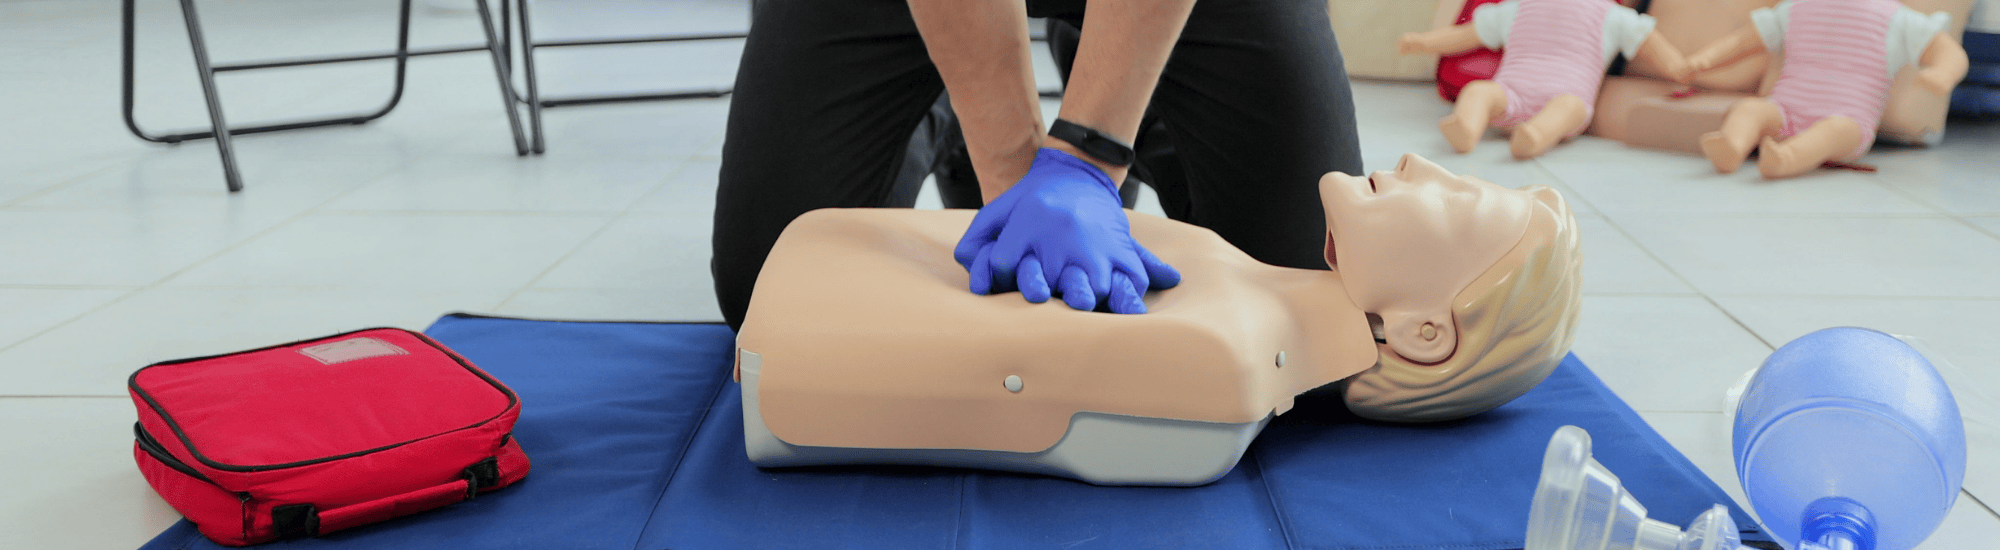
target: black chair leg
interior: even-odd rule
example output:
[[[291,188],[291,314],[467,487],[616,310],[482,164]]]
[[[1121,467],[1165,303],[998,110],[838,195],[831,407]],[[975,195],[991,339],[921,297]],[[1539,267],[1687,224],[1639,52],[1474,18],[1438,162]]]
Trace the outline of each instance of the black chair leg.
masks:
[[[532,140],[531,150],[535,154],[544,154],[545,144],[541,113],[543,106],[538,89],[538,78],[536,70],[534,51],[535,44],[531,36],[529,10],[527,4],[528,0],[515,0],[522,47],[522,61],[524,66],[527,92],[526,99],[528,106]]]
[[[209,61],[208,53],[203,40],[203,35],[192,0],[180,0],[181,5],[211,122],[212,130],[219,150],[227,187],[230,192],[242,191],[243,186],[234,157],[227,125],[225,121],[214,78],[215,72]]]
[[[730,88],[673,90],[552,97],[540,95],[534,50],[545,48],[743,39],[748,36],[742,33],[716,33],[604,38],[576,40],[560,40],[537,43],[532,38],[528,0],[501,1],[500,9],[501,31],[499,41],[507,52],[508,66],[512,68],[511,57],[513,53],[511,32],[517,28],[511,21],[514,9],[519,11],[520,48],[526,89],[509,88],[514,98],[528,105],[534,154],[544,153],[546,149],[541,117],[543,108],[625,102],[725,97],[732,92]]]
[[[408,61],[410,57],[483,51],[494,57],[496,74],[508,114],[517,154],[526,154],[526,138],[513,103],[518,101],[510,85],[508,54],[504,38],[496,38],[494,26],[484,0],[478,0],[487,41],[484,46],[459,46],[413,51],[408,47],[412,0],[400,0],[397,46],[393,51],[383,53],[243,63],[217,66],[210,62],[193,0],[180,0],[211,120],[210,130],[152,135],[139,125],[135,116],[135,39],[136,29],[135,0],[122,0],[122,115],[128,130],[138,138],[156,143],[175,144],[194,139],[216,139],[224,167],[225,179],[230,191],[240,191],[243,186],[233,153],[231,136],[337,125],[360,125],[385,116],[398,105],[405,89]],[[214,75],[224,72],[375,60],[394,60],[395,66],[391,95],[381,107],[369,113],[229,129],[225,124]]]
[[[502,50],[503,46],[496,34],[487,0],[475,0],[490,53],[495,69],[502,101],[508,118],[518,157],[529,154],[529,146],[524,136],[522,123],[515,107],[515,100],[511,88],[510,70]]]

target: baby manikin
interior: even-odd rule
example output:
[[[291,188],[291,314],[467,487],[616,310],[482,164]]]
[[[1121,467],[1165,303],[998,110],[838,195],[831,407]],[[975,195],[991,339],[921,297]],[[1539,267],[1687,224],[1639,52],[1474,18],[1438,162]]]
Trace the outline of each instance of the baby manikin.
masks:
[[[1399,38],[1399,51],[1404,54],[1425,53],[1453,54],[1481,47],[1506,49],[1493,79],[1470,82],[1460,92],[1452,114],[1439,121],[1439,128],[1455,152],[1470,153],[1488,126],[1511,130],[1510,149],[1516,159],[1536,158],[1562,141],[1581,134],[1589,125],[1607,65],[1621,52],[1629,58],[1646,55],[1680,81],[1685,79],[1686,65],[1680,52],[1654,29],[1654,19],[1608,0],[1510,0],[1478,7],[1470,23],[1419,33],[1408,33]]]
[[[1855,162],[1871,149],[1899,70],[1906,65],[1918,66],[1917,80],[1927,92],[1946,97],[1967,72],[1966,51],[1948,34],[1949,16],[1942,12],[1925,15],[1892,0],[1791,0],[1751,12],[1751,22],[1740,31],[1708,45],[1689,58],[1690,69],[1697,72],[1734,63],[1758,51],[1782,54],[1784,63],[1767,98],[1745,98],[1730,108],[1720,129],[1701,136],[1700,148],[1719,173],[1735,172],[1753,149],[1759,152],[1759,173],[1769,179],[1795,177],[1829,163]]]
[[[1540,382],[1568,352],[1579,306],[1579,235],[1563,197],[1545,186],[1513,190],[1455,174],[1412,154],[1395,169],[1363,178],[1333,172],[1319,183],[1328,221],[1327,272],[1260,264],[1206,229],[1128,210],[1133,236],[1184,274],[1180,286],[1146,295],[1146,314],[1121,315],[1076,311],[1060,303],[1030,304],[1014,296],[967,293],[967,274],[951,255],[974,212],[883,209],[818,210],[798,218],[781,236],[761,274],[738,340],[747,454],[759,466],[846,464],[921,464],[1044,473],[1100,484],[1199,485],[1226,474],[1268,420],[1291,409],[1294,395],[1337,382],[1353,412],[1373,419],[1416,422],[1462,418],[1505,404]]]

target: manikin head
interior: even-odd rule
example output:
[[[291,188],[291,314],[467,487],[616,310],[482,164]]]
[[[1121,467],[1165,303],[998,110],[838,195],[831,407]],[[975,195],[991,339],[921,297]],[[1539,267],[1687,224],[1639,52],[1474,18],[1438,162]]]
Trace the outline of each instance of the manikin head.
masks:
[[[1542,381],[1565,356],[1572,342],[1580,302],[1579,241],[1573,216],[1559,193],[1540,185],[1511,190],[1474,178],[1456,175],[1416,155],[1405,155],[1394,171],[1377,172],[1365,178],[1332,172],[1320,180],[1328,223],[1327,262],[1340,274],[1353,303],[1382,320],[1378,364],[1343,381],[1346,404],[1359,416],[1389,421],[1433,421],[1467,417],[1509,402]]]

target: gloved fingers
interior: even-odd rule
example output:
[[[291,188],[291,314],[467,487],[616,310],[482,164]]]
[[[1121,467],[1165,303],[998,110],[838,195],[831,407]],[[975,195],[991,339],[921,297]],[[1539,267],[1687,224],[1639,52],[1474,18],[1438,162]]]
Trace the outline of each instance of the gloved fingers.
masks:
[[[1113,271],[1113,259],[1108,255],[1101,252],[1096,254],[1090,254],[1080,258],[1072,258],[1072,266],[1082,262],[1084,269],[1084,276],[1088,281],[1093,295],[1098,301],[1102,301],[1109,295],[1111,287],[1111,275]]]
[[[993,280],[991,293],[998,294],[1018,291],[1016,271],[1012,270],[1002,271],[999,267],[1002,263],[994,257],[998,248],[997,244],[988,248],[976,262],[984,263],[988,265]]]
[[[954,258],[960,265],[970,269],[975,258],[981,251],[982,247],[989,245],[997,239],[1007,220],[1008,208],[997,199],[994,203],[980,209],[954,249]]]
[[[1116,294],[1121,281],[1129,284],[1142,296],[1149,287],[1149,278],[1144,265],[1144,249],[1132,242],[1133,253],[1120,255],[1111,267],[1111,274],[1108,278],[1109,284],[1107,288],[1109,294]]]
[[[1038,304],[1046,302],[1051,296],[1051,288],[1045,277],[1043,267],[1038,258],[1031,254],[1022,259],[1018,268],[1017,283],[1023,298],[1029,302]]]
[[[988,295],[993,293],[993,275],[986,257],[992,247],[990,243],[977,249],[972,258],[961,262],[967,266],[969,278],[969,289],[972,293],[980,295]]]
[[[1090,283],[1083,269],[1074,265],[1070,265],[1063,270],[1058,286],[1062,293],[1065,303],[1072,308],[1081,311],[1094,311],[1097,301],[1097,295],[1092,292]]]
[[[1146,306],[1142,299],[1142,284],[1136,283],[1123,271],[1113,273],[1108,305],[1111,312],[1121,314],[1141,314],[1146,312]]]
[[[1022,258],[1037,252],[1031,227],[1020,227],[1001,232],[993,243],[993,249],[990,254],[995,274],[1012,280]],[[1043,254],[1038,254],[1045,263],[1057,263],[1061,258]]]
[[[1004,293],[1016,290],[1016,283],[1018,276],[1019,264],[1024,256],[1025,252],[1009,256],[1003,253],[1001,243],[996,242],[983,249],[974,262],[986,265],[993,279],[992,293]]]
[[[1179,271],[1156,256],[1145,247],[1135,241],[1133,246],[1136,248],[1148,280],[1146,285],[1149,290],[1162,290],[1175,287],[1181,282],[1181,275]]]

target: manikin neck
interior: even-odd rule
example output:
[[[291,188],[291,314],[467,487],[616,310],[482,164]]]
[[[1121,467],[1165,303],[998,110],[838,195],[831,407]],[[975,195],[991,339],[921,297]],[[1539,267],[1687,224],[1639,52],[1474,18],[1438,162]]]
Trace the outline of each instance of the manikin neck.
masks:
[[[1372,367],[1378,352],[1375,336],[1369,329],[1368,315],[1352,302],[1347,293],[1341,276],[1337,271],[1261,266],[1249,274],[1259,286],[1274,293],[1283,311],[1294,323],[1293,340],[1286,346],[1302,351],[1299,357],[1355,363],[1325,365],[1331,369],[1351,375]],[[1365,352],[1352,349],[1365,346]]]

